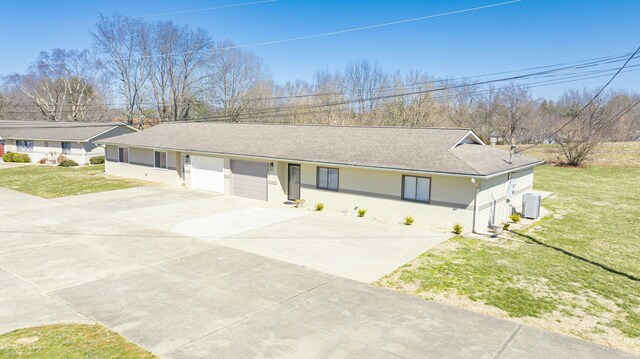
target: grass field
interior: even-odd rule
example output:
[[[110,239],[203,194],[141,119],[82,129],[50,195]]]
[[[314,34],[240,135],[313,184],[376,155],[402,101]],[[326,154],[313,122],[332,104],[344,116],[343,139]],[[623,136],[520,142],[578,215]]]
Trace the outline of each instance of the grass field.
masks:
[[[596,147],[593,152],[586,160],[585,165],[623,166],[640,166],[640,142],[612,142],[610,143],[604,143]],[[560,145],[542,145],[533,147],[525,152],[526,155],[541,159],[550,162],[557,162],[564,159],[563,157]],[[508,149],[510,146],[496,146],[503,149]],[[529,145],[519,145],[518,148],[525,148]]]
[[[534,188],[557,193],[542,204],[553,212],[552,217],[545,218],[524,233],[531,238],[514,235],[519,241],[481,239],[455,237],[380,280],[376,284],[449,304],[506,318],[552,330],[571,334],[603,344],[640,354],[640,218],[640,167],[612,167],[596,166],[581,168],[545,166],[536,169]],[[565,252],[535,243],[535,241],[564,250]]]
[[[99,358],[155,358],[155,356],[115,333],[100,325],[65,324],[67,325],[55,325],[15,330],[6,334],[0,335],[0,359],[19,358],[45,358],[50,359]]]
[[[0,186],[22,192],[45,198],[53,198],[129,188],[141,186],[142,182],[108,176],[104,174],[104,165],[97,165],[73,167],[33,166],[0,169]]]

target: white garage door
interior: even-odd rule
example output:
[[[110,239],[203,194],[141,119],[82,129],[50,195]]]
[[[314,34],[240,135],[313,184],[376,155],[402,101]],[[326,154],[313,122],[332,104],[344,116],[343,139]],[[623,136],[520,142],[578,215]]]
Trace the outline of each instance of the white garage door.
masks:
[[[221,193],[224,193],[224,176],[223,174],[224,160],[220,158],[197,156],[191,156],[191,188]]]
[[[231,160],[232,184],[232,195],[267,201],[267,179],[269,167],[268,163]]]

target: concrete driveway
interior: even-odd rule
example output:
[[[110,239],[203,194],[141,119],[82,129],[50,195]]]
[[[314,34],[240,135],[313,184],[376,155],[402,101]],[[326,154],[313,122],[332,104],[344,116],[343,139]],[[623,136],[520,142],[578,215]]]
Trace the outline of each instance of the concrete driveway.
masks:
[[[318,240],[348,238],[350,226],[333,225],[334,217],[309,214],[286,219],[279,211],[269,214],[253,201],[228,199],[190,191],[151,186],[142,188],[55,200],[46,200],[0,188],[3,204],[0,208],[0,332],[31,326],[63,322],[100,322],[162,357],[177,358],[328,358],[442,358],[545,358],[612,358],[633,356],[573,338],[523,326],[507,321],[438,304],[290,263],[222,245],[221,241],[259,238],[258,230],[281,233],[288,223],[301,238],[306,233],[314,233]],[[264,218],[265,225],[225,237],[208,234],[202,239],[170,232],[178,224],[193,219],[236,211]],[[352,235],[358,239],[358,219],[340,218],[355,224]],[[293,234],[286,232],[275,237],[290,238]]]
[[[449,238],[450,234],[434,232],[424,228],[384,224],[365,218],[358,218],[330,212],[316,212],[305,209],[269,205],[264,202],[200,192],[153,186],[148,187],[65,198],[57,201],[90,212],[102,211],[95,215],[126,219],[140,225],[182,236],[201,239],[205,242],[219,244],[344,277],[370,283],[420,255],[428,249]]]

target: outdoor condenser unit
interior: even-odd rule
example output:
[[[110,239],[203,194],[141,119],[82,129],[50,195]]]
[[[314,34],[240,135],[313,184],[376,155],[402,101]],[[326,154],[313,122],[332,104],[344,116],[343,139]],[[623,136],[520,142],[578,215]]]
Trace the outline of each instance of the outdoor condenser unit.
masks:
[[[537,219],[540,215],[540,211],[541,195],[537,194],[529,193],[525,193],[523,200],[524,204],[523,205],[523,217],[533,219]]]

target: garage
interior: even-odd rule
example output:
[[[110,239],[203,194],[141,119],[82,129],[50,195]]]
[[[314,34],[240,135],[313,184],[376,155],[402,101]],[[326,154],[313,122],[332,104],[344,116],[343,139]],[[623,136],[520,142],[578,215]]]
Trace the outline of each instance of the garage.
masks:
[[[200,156],[191,156],[191,188],[214,192],[224,193],[224,177],[223,173],[224,163],[224,159],[220,158]]]
[[[232,195],[255,199],[267,201],[267,188],[268,184],[267,180],[269,168],[269,164],[262,162],[251,162],[247,161],[231,160],[232,184]]]

